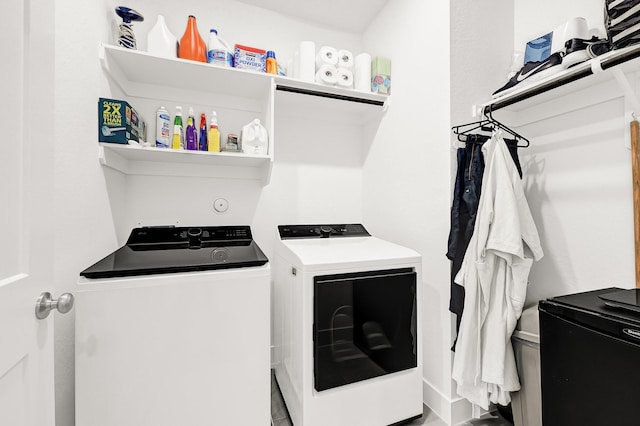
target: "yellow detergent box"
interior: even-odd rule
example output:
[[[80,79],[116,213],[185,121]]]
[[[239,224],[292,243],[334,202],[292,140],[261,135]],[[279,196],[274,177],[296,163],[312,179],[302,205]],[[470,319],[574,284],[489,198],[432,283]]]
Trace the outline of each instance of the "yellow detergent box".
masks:
[[[129,140],[140,141],[141,120],[136,110],[126,101],[104,98],[99,98],[98,105],[98,140],[101,142],[127,144]]]
[[[372,91],[376,93],[391,95],[391,60],[383,57],[377,57],[372,60],[371,66],[372,86]]]

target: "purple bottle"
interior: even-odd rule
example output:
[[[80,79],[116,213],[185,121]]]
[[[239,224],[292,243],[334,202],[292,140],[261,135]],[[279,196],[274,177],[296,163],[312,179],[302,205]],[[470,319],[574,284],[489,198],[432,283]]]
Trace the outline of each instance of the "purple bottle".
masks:
[[[195,126],[194,112],[192,107],[189,110],[186,130],[185,133],[185,144],[187,150],[198,150],[197,135],[197,129]]]

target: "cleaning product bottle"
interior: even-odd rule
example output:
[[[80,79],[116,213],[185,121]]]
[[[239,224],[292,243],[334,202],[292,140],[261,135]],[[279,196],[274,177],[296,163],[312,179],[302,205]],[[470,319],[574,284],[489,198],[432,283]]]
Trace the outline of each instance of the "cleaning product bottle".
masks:
[[[272,74],[278,74],[278,67],[276,58],[275,53],[274,51],[267,51],[266,66],[266,72]]]
[[[162,15],[158,15],[157,22],[149,32],[147,36],[147,52],[157,56],[169,58],[176,58],[178,49],[177,39],[168,28],[165,22],[165,17]]]
[[[207,53],[207,62],[216,65],[226,67],[233,67],[233,52],[226,41],[219,37],[216,29],[211,29],[208,42]]]
[[[208,151],[208,143],[206,123],[206,116],[203,112],[200,118],[200,127],[199,125],[200,130],[198,149],[200,151]]]
[[[180,150],[184,149],[184,135],[183,131],[182,110],[182,106],[176,106],[176,114],[174,120],[174,124],[171,149]]]
[[[185,146],[187,150],[198,150],[197,137],[197,130],[195,124],[194,111],[192,107],[189,109],[185,134]]]
[[[158,148],[169,148],[170,144],[170,117],[168,112],[163,105],[156,111],[156,141],[155,146]]]
[[[190,15],[188,19],[187,26],[184,34],[180,41],[179,52],[179,56],[180,58],[203,62],[207,62],[206,57],[206,44],[200,35],[198,30],[195,16]]]
[[[218,128],[217,115],[216,111],[213,111],[211,116],[210,127],[208,133],[208,152],[220,152],[220,133]]]
[[[268,151],[268,134],[266,128],[261,124],[259,119],[254,119],[252,122],[242,127],[241,136],[240,138],[242,147],[245,153],[257,155],[267,155]]]

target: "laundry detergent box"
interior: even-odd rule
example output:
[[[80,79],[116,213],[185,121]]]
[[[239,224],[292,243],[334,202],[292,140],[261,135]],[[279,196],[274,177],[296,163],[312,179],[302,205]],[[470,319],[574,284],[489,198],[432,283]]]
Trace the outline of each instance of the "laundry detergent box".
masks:
[[[266,72],[266,51],[261,49],[235,44],[234,55],[234,67],[240,69],[248,69],[260,72]]]
[[[372,92],[377,93],[391,95],[391,60],[383,57],[377,57],[372,60],[371,66],[372,86]]]
[[[140,117],[136,110],[126,101],[104,98],[99,98],[98,105],[98,140],[101,142],[127,144],[129,140],[139,141],[140,137],[140,126],[141,122]]]

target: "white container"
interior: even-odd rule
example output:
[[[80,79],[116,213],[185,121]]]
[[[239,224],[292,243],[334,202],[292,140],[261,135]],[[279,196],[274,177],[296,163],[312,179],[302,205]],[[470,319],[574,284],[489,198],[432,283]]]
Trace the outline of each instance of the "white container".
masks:
[[[218,36],[216,29],[211,29],[210,32],[207,48],[207,62],[218,66],[229,67],[233,67],[233,51],[226,42]]]
[[[170,116],[168,112],[163,105],[156,111],[156,141],[155,146],[158,148],[169,148],[170,146],[171,133],[170,132]]]
[[[255,119],[250,123],[244,126],[243,127],[241,133],[241,143],[244,153],[258,155],[268,155],[268,133],[265,127],[261,125],[259,119]]]
[[[178,46],[176,37],[170,32],[165,22],[165,17],[159,14],[156,23],[149,32],[147,36],[147,52],[157,56],[169,58],[177,58],[177,46]]]
[[[361,53],[355,57],[355,66],[354,85],[355,89],[360,91],[367,92],[371,92],[371,56],[367,53]]]

